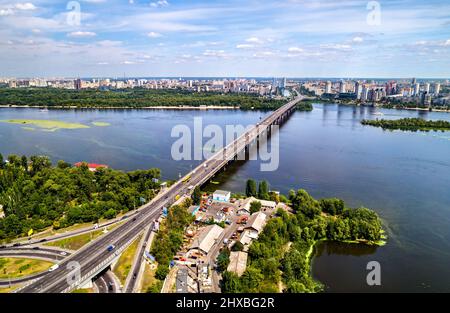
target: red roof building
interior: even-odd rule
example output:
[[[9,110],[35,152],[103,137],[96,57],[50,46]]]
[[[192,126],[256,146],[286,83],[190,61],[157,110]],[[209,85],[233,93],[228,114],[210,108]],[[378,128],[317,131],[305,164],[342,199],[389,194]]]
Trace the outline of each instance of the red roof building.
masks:
[[[77,167],[81,167],[84,163],[85,164],[88,166],[89,170],[93,172],[100,168],[108,168],[108,166],[103,164],[90,163],[82,162],[77,162],[79,163],[75,163],[76,168]]]

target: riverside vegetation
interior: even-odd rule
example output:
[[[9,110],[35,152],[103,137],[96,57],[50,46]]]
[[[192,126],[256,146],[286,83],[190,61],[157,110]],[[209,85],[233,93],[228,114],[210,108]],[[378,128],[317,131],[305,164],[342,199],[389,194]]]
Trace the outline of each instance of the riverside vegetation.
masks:
[[[200,93],[182,90],[152,90],[139,88],[119,90],[96,90],[92,89],[80,90],[72,90],[48,88],[23,88],[18,89],[0,88],[0,105],[52,107],[106,108],[115,107],[132,108],[155,107],[159,106],[170,107],[190,106],[194,107],[205,106],[229,106],[238,107],[242,109],[253,109],[271,110],[281,107],[285,102],[284,100],[274,99],[264,97],[254,94],[245,94],[229,93],[225,94],[216,92],[202,92]]]
[[[418,118],[402,118],[404,119],[392,120],[381,119],[371,120],[362,120],[361,123],[363,125],[368,125],[378,127],[385,129],[394,130],[417,131],[428,131],[432,130],[437,131],[450,131],[450,122],[442,120],[432,121],[434,120],[426,120]]]
[[[287,200],[295,213],[291,214],[281,209],[278,210],[275,217],[269,220],[258,239],[251,244],[248,253],[249,257],[246,270],[241,277],[226,271],[228,261],[229,251],[222,251],[218,258],[218,268],[223,271],[222,278],[222,291],[226,293],[264,293],[287,292],[295,293],[304,292],[317,292],[322,290],[323,286],[312,278],[310,267],[315,244],[320,241],[325,240],[380,245],[384,244],[384,237],[380,218],[375,212],[366,208],[351,209],[346,207],[344,201],[339,199],[323,199],[319,201],[310,196],[306,191],[301,189],[296,192],[291,191]],[[247,194],[256,191],[254,182],[249,182],[247,186]]]
[[[140,205],[143,200],[148,201],[154,197],[159,190],[158,180],[160,176],[160,169],[140,170],[126,173],[121,171],[105,168],[101,168],[94,172],[90,171],[85,163],[79,167],[74,167],[63,161],[59,161],[54,167],[48,157],[35,156],[29,157],[12,155],[5,161],[0,153],[0,201],[5,217],[0,219],[0,240],[9,240],[27,234],[30,229],[38,231],[51,227],[55,229],[64,228],[78,223],[95,222],[102,218],[111,219]]]

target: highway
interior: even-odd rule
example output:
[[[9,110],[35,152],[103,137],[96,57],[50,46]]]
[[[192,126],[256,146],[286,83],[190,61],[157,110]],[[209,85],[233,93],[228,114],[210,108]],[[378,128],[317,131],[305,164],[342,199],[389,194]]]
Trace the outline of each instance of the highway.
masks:
[[[73,275],[73,269],[67,265],[71,262],[79,262],[81,278],[89,278],[110,264],[106,264],[117,256],[148,226],[161,215],[163,207],[169,207],[174,202],[177,195],[185,194],[190,192],[188,186],[198,186],[206,182],[218,172],[243,149],[263,132],[279,118],[293,109],[303,97],[299,96],[294,100],[286,104],[277,110],[271,113],[263,120],[203,163],[162,193],[159,194],[147,204],[139,208],[139,213],[128,219],[122,224],[105,235],[98,238],[61,262],[59,268],[16,292],[23,293],[54,293],[69,292],[78,286],[70,279]],[[106,250],[111,244],[116,248],[112,251]]]
[[[0,258],[19,258],[36,259],[40,259],[53,262],[62,260],[70,255],[70,253],[55,249],[39,248],[41,249],[32,249],[30,248],[26,249],[20,248],[22,249],[0,250]],[[46,271],[32,275],[8,280],[4,279],[0,280],[0,286],[3,287],[15,284],[25,283],[44,276],[49,273]]]
[[[31,246],[35,245],[44,244],[48,242],[56,241],[67,238],[87,233],[113,225],[121,222],[139,213],[134,211],[118,218],[113,219],[101,224],[96,229],[93,225],[91,226],[85,227],[71,231],[66,232],[53,235],[46,237],[36,239],[30,238],[32,239],[27,239],[21,238],[16,240],[11,244],[3,246],[0,250],[7,248],[14,248],[27,246]]]
[[[149,226],[144,233],[144,236],[140,243],[141,244],[137,252],[128,277],[124,289],[123,293],[132,293],[135,289],[141,275],[141,269],[144,264],[144,254],[145,250],[148,245],[150,238],[152,234],[152,226]]]

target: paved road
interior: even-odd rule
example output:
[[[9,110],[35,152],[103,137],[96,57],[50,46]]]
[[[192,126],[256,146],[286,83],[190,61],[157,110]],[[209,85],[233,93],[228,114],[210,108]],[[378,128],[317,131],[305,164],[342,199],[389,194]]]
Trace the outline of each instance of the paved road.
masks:
[[[63,239],[87,233],[97,230],[94,226],[88,226],[75,230],[57,234],[42,238],[29,240],[23,238],[16,240],[12,243],[4,246],[3,249],[6,248],[10,249],[11,248],[16,248],[26,246],[31,246],[44,243],[56,241]],[[99,225],[98,229],[100,229],[116,224],[125,220],[136,214],[140,213],[138,212],[134,211],[118,218],[111,220]]]
[[[114,275],[109,269],[103,272],[93,279],[93,282],[96,286],[100,294],[101,293],[115,293],[118,291],[118,287],[115,280],[113,276]]]
[[[132,266],[124,288],[124,293],[133,293],[139,280],[141,276],[141,269],[144,264],[144,254],[145,250],[148,245],[152,232],[153,224],[145,231],[143,240],[141,240],[141,244],[139,249],[137,250],[136,255],[134,262]]]
[[[0,258],[6,258],[4,257],[15,258],[28,258],[41,259],[55,262],[62,260],[70,255],[70,253],[64,251],[65,255],[61,255],[62,251],[58,250],[50,249],[41,249],[37,250],[31,249],[12,249],[10,250],[0,250]],[[18,284],[31,281],[38,278],[45,276],[49,271],[45,271],[40,273],[20,278],[8,280],[4,279],[0,280],[0,286],[5,287],[14,284]]]
[[[45,292],[50,293],[68,292],[77,286],[70,286],[67,278],[72,276],[73,267],[68,266],[70,262],[77,262],[80,266],[81,277],[86,277],[108,265],[103,263],[108,262],[119,252],[123,251],[142,231],[161,215],[162,207],[169,207],[175,200],[176,196],[189,193],[188,185],[196,186],[205,183],[218,172],[235,156],[237,152],[241,151],[258,136],[279,117],[293,108],[303,98],[300,96],[269,115],[256,126],[249,130],[227,146],[219,151],[209,159],[201,164],[189,174],[161,193],[150,202],[139,209],[139,214],[125,222],[105,235],[100,237],[82,248],[61,263],[59,268],[33,283],[17,291],[27,293]],[[109,253],[106,248],[112,244],[117,248]]]

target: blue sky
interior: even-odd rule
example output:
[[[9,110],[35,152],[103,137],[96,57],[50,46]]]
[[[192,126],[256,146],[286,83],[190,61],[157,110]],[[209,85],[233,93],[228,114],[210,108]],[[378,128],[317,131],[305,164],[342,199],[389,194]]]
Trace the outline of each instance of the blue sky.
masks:
[[[450,2],[446,0],[416,1],[408,0],[371,1],[349,0],[286,0],[282,1],[256,0],[199,1],[161,0],[89,0],[67,1],[34,0],[26,1],[0,0],[0,76],[67,76],[96,77],[111,76],[224,76],[351,77],[413,77],[450,78]]]

